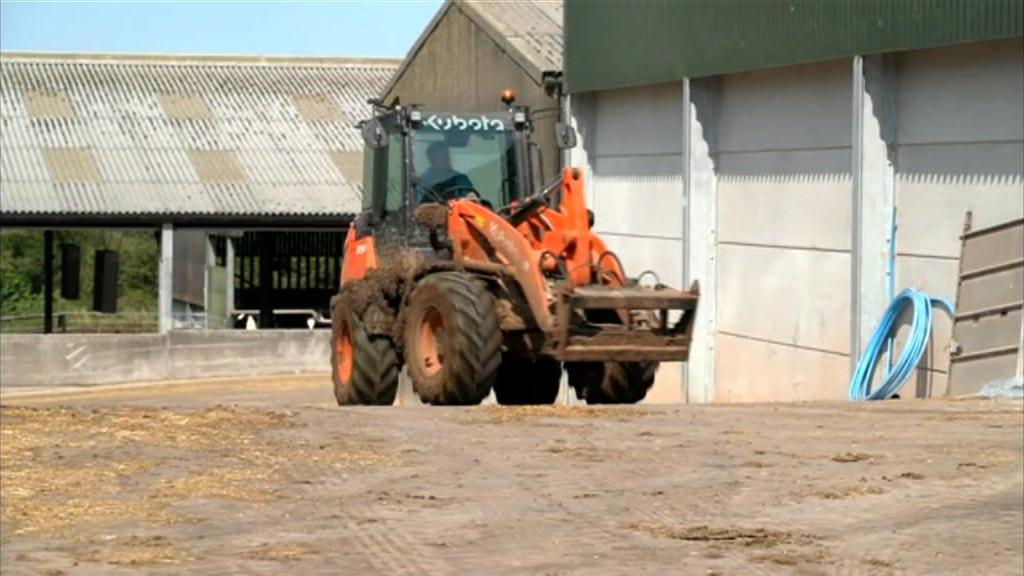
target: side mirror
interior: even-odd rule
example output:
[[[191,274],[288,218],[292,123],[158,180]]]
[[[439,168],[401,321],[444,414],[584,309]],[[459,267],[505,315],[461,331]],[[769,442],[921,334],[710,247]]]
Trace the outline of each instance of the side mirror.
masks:
[[[367,148],[372,149],[378,149],[386,147],[387,139],[386,134],[380,121],[376,117],[362,122],[360,128],[364,142]]]
[[[562,150],[574,148],[577,143],[577,133],[573,127],[563,122],[559,122],[555,124],[555,138],[557,147]]]

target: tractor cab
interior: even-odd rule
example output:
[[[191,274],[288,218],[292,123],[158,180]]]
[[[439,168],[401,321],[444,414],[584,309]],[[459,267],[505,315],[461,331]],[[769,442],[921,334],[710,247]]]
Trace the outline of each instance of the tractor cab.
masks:
[[[412,221],[417,207],[427,203],[443,204],[454,199],[469,199],[497,213],[509,214],[524,199],[545,186],[547,180],[558,176],[558,166],[545,167],[539,145],[531,140],[533,128],[530,109],[512,105],[514,97],[502,95],[508,109],[497,113],[454,113],[427,111],[415,106],[384,107],[374,102],[374,116],[359,124],[365,144],[362,213],[356,224],[359,229],[374,228],[379,241],[388,239],[406,246],[426,243],[426,232]],[[564,134],[571,129],[560,125],[556,128]],[[576,138],[572,138],[565,147],[573,146]]]
[[[373,118],[364,122],[361,127],[366,146],[364,151],[363,224],[369,223],[388,236],[406,239],[405,245],[422,239],[411,221],[417,206],[427,203],[441,203],[462,198],[473,200],[495,211],[521,199],[529,185],[529,125],[526,121],[516,122],[517,113],[525,119],[525,112],[510,111],[497,114],[462,114],[433,112],[397,106],[389,109],[378,109]]]

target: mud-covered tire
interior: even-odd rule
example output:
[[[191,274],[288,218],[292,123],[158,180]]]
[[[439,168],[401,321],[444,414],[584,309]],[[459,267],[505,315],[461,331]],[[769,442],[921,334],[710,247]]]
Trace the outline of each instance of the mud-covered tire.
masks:
[[[550,358],[519,358],[506,355],[503,359],[494,388],[496,398],[499,404],[508,405],[533,405],[554,403],[558,394],[562,371],[562,363]]]
[[[567,363],[566,367],[569,377],[569,383],[582,397],[589,404],[632,404],[643,400],[647,392],[653,385],[658,362],[610,362],[587,362]]]
[[[397,394],[400,364],[393,343],[386,337],[370,336],[356,316],[336,302],[332,307],[332,338],[331,343],[332,377],[335,397],[339,405],[392,405]]]
[[[412,294],[405,314],[404,341],[406,364],[415,390],[423,402],[436,405],[478,405],[490,392],[495,382],[501,361],[502,337],[494,298],[483,282],[471,275],[457,272],[432,273],[419,282]]]

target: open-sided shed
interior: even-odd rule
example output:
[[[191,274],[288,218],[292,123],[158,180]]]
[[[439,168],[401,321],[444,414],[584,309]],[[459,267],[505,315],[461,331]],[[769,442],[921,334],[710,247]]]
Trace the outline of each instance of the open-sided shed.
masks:
[[[328,294],[336,290],[342,233],[359,208],[362,173],[362,141],[355,124],[366,112],[366,100],[380,92],[399,63],[392,60],[348,58],[293,58],[5,53],[0,58],[0,151],[0,224],[6,227],[61,228],[148,228],[160,230],[159,330],[171,329],[176,292],[180,303],[209,309],[211,292],[227,299],[226,312],[234,308],[257,308],[263,324],[268,326],[282,291],[303,288],[311,309],[325,307]],[[235,274],[232,236],[254,231],[243,244],[264,263],[254,275]],[[203,270],[222,268],[223,288],[212,287]],[[208,230],[231,231],[226,242],[208,244]],[[237,285],[240,295],[251,292],[250,302],[237,303],[233,292]],[[198,267],[200,282],[180,285]],[[274,253],[280,247],[291,247],[298,252]],[[45,291],[52,295],[51,272]]]

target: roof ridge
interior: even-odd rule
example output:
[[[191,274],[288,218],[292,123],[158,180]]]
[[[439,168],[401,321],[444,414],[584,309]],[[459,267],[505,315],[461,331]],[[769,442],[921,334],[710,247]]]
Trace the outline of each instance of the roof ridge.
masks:
[[[493,0],[463,0],[463,4],[475,11],[482,17],[487,18],[490,22],[493,14],[487,11],[494,4],[502,4]],[[564,27],[562,22],[557,20],[546,10],[537,10],[539,15],[562,30]],[[528,4],[538,8],[538,5],[553,4],[558,0],[517,0],[517,4]],[[493,21],[492,24],[501,26],[506,29],[510,29],[507,23],[500,21]],[[508,34],[509,37],[521,37],[523,31],[518,31],[512,30],[519,33]]]
[[[200,63],[205,64],[248,64],[255,65],[294,64],[329,66],[388,66],[397,67],[402,63],[402,58],[329,56],[220,54],[181,54],[94,52],[6,51],[0,51],[0,60],[7,61],[12,60],[42,62],[49,61],[95,63],[130,63],[175,65]]]

